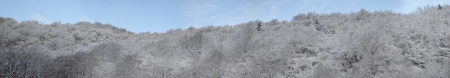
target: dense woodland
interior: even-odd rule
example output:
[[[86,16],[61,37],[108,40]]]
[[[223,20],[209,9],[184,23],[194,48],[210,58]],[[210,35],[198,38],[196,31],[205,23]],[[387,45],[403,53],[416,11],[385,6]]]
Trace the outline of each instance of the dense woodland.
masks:
[[[430,6],[420,7],[416,11],[406,14],[396,13],[389,11],[368,11],[363,9],[359,11],[346,14],[340,13],[319,14],[312,12],[305,14],[299,14],[289,21],[279,21],[275,19],[267,22],[257,20],[235,25],[217,26],[208,26],[199,28],[175,29],[162,33],[154,32],[135,33],[108,24],[84,22],[80,22],[73,24],[56,22],[49,24],[43,24],[36,21],[25,21],[19,22],[9,17],[0,17],[0,77],[5,78],[450,78],[450,5]]]

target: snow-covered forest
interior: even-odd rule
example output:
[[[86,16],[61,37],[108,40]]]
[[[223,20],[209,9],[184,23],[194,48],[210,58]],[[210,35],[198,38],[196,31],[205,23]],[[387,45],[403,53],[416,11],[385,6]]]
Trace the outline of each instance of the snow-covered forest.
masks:
[[[450,5],[430,6],[420,7],[415,11],[408,14],[395,13],[390,11],[368,11],[363,9],[359,11],[346,14],[340,13],[319,14],[312,12],[305,14],[299,14],[289,21],[279,21],[275,19],[268,22],[257,20],[236,25],[218,26],[208,26],[199,28],[175,29],[162,33],[136,33],[108,24],[85,22],[80,22],[73,24],[56,22],[49,24],[43,24],[36,21],[25,21],[19,22],[9,17],[0,17],[0,77],[5,78],[128,78],[450,78]]]

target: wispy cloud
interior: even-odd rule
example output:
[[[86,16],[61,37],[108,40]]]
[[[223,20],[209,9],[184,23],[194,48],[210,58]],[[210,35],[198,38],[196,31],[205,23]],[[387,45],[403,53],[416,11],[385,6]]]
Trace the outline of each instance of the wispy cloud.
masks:
[[[213,14],[211,13],[214,12],[217,10],[217,6],[212,4],[208,2],[204,2],[202,3],[188,3],[190,4],[185,6],[188,6],[184,8],[185,10],[185,16],[189,19],[190,19],[189,21],[194,24],[188,24],[187,27],[191,26],[196,27],[203,27],[198,25],[204,25],[201,23],[208,22],[210,21],[206,18],[204,17],[208,17]]]
[[[50,6],[48,8],[52,11],[54,11],[54,8]]]
[[[199,25],[232,25],[237,24],[248,21],[256,20],[273,19],[278,17],[282,11],[281,6],[283,6],[283,4],[287,3],[291,0],[280,0],[274,1],[266,0],[262,0],[260,1],[221,1],[217,2],[213,1],[191,2],[190,2],[183,6],[184,8],[185,16],[188,20],[189,19],[187,27],[191,26],[191,25],[195,27],[204,27],[202,26],[196,26]]]
[[[450,4],[450,1],[448,0],[435,0],[437,1],[433,4]]]
[[[407,0],[403,0],[403,5],[401,10],[403,10],[400,12],[405,13],[409,13],[414,11],[417,10],[418,7],[423,7],[428,5],[429,6],[436,6],[438,4],[450,4],[450,1],[448,0],[417,0],[413,1]]]
[[[30,12],[28,12],[30,13],[26,16],[32,20],[38,21],[44,23],[45,24],[49,24],[53,22],[52,20],[38,13]]]
[[[92,21],[89,17],[79,14],[77,17],[79,21],[81,21],[92,22]]]
[[[191,7],[185,8],[188,9],[185,13],[187,17],[200,17],[208,15],[212,12],[213,12],[217,10],[217,6],[207,2],[203,2],[205,3],[193,3],[192,2]]]

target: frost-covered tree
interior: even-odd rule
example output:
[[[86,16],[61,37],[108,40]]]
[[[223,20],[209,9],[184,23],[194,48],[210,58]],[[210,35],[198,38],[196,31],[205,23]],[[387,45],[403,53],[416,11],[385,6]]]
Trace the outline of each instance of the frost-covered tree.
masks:
[[[231,78],[252,78],[256,77],[283,78],[309,78],[313,77],[324,78],[330,77],[347,78],[364,78],[371,77],[390,78],[431,77],[442,78],[449,77],[450,55],[450,40],[448,31],[450,31],[448,14],[449,12],[448,5],[421,7],[411,13],[405,14],[388,11],[369,11],[362,9],[356,12],[348,13],[340,13],[320,14],[312,12],[295,16],[289,21],[284,20],[280,22],[276,19],[269,21],[261,21],[257,20],[235,25],[217,26],[209,26],[197,28],[191,27],[187,29],[173,29],[163,33],[154,32],[134,33],[111,25],[98,22],[78,22],[74,24],[57,22],[50,24],[42,24],[36,21],[26,21],[18,22],[11,18],[0,17],[0,76],[5,78],[24,77],[67,78],[111,77],[160,78],[214,78],[218,77]]]

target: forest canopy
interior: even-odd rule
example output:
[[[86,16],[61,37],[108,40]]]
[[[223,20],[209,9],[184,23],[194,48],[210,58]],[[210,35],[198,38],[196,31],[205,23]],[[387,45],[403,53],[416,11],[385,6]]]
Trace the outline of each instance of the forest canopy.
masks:
[[[257,20],[235,25],[217,26],[210,26],[198,28],[191,27],[187,29],[173,29],[163,33],[134,33],[122,28],[118,28],[112,25],[98,22],[80,22],[73,24],[56,22],[49,24],[43,24],[36,21],[25,21],[19,22],[12,18],[0,17],[0,77],[5,78],[31,77],[36,78],[83,78],[87,77],[104,78],[141,78],[145,77],[156,78],[215,78],[219,77],[232,78],[283,78],[287,77],[314,78],[365,78],[369,77],[384,78],[410,78],[414,77],[423,78],[435,78],[450,77],[450,9],[450,5],[440,5],[422,7],[408,14],[395,13],[390,11],[368,11],[364,9],[347,14],[339,13],[320,14],[313,12],[295,15],[290,21],[273,19],[267,22]]]

